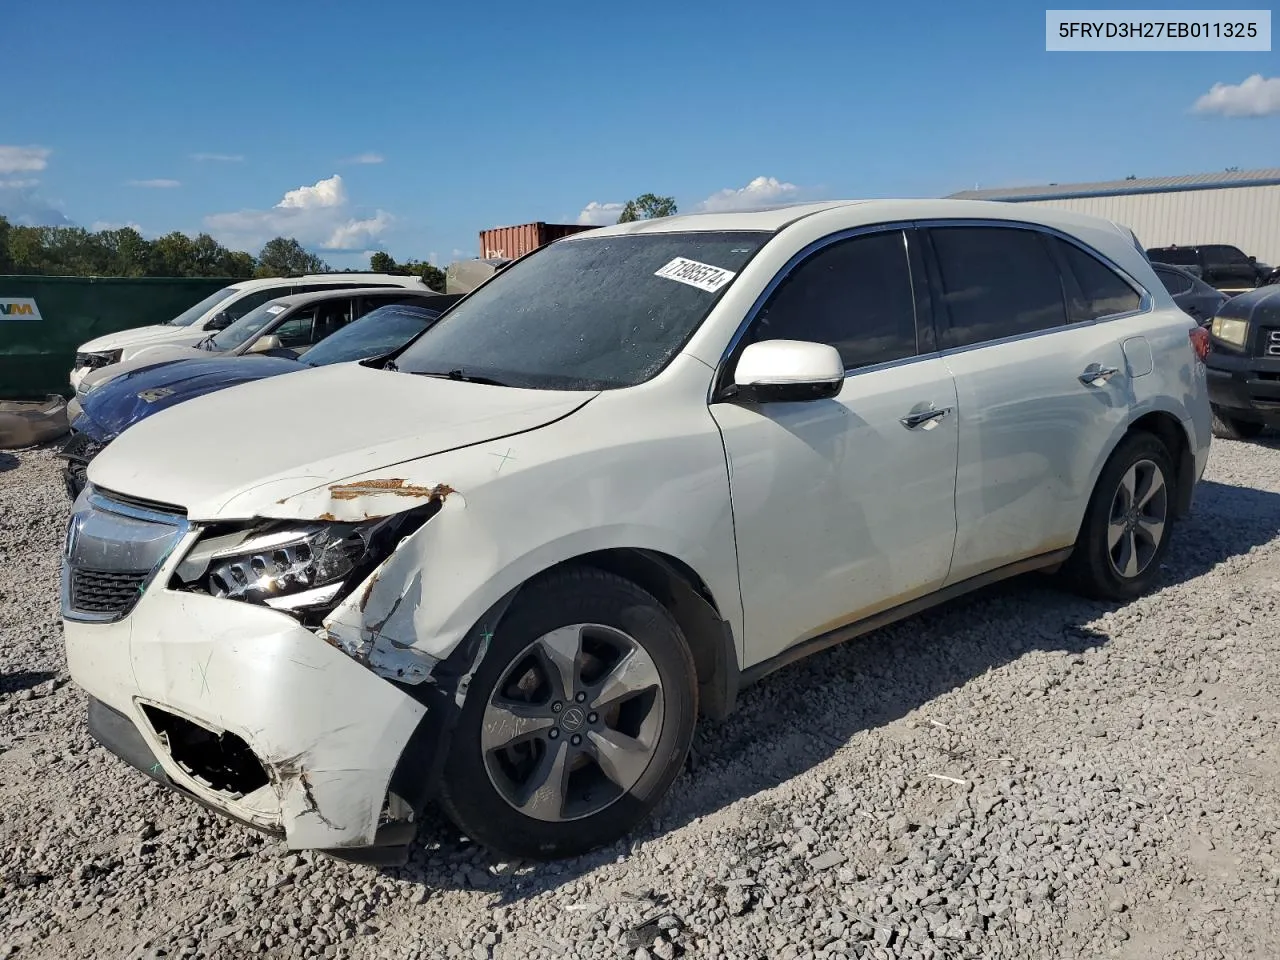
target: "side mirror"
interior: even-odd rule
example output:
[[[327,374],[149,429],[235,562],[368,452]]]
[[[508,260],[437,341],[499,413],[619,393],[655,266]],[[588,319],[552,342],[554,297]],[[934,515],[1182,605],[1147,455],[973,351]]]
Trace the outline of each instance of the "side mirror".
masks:
[[[739,398],[748,402],[797,402],[833,398],[840,392],[845,376],[843,361],[835,348],[826,344],[788,340],[770,340],[751,344],[743,352],[734,371],[734,382]]]
[[[1255,255],[1249,255],[1248,259],[1250,263],[1255,264],[1257,263],[1257,259]]]
[[[220,331],[230,326],[234,319],[225,311],[220,311],[208,320],[203,326],[203,330],[208,331]]]
[[[260,337],[247,349],[246,353],[265,353],[283,348],[279,336],[273,334],[269,334]]]

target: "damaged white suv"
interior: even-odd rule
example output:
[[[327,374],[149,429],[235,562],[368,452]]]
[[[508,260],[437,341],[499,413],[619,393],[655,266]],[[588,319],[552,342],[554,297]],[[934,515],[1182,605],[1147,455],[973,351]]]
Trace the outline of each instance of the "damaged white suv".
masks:
[[[616,839],[648,814],[682,768],[697,716],[726,717],[741,686],[790,661],[1004,576],[1061,566],[1079,588],[1110,599],[1132,598],[1155,582],[1174,519],[1187,512],[1211,442],[1201,329],[1176,307],[1129,232],[1107,221],[1027,207],[963,201],[865,201],[673,218],[608,227],[556,242],[518,261],[471,294],[397,356],[254,382],[167,409],[126,431],[91,465],[66,536],[63,605],[70,673],[90,695],[90,728],[103,744],[155,779],[298,847],[387,862],[400,858],[430,797],[473,837],[508,854],[538,857],[575,853]]]

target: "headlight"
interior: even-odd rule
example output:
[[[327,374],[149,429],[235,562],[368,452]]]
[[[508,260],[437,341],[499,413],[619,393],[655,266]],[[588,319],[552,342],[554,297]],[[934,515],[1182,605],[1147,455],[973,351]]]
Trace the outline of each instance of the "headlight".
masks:
[[[1211,331],[1214,338],[1231,345],[1241,347],[1245,345],[1248,332],[1248,321],[1217,316],[1212,320]]]
[[[121,361],[123,349],[115,350],[77,353],[75,359],[75,368],[81,368],[98,369]]]
[[[267,521],[228,533],[212,527],[175,570],[176,586],[226,599],[266,605],[302,615],[326,611],[392,553],[400,541],[419,527],[440,507],[437,503],[388,517],[359,523]]]

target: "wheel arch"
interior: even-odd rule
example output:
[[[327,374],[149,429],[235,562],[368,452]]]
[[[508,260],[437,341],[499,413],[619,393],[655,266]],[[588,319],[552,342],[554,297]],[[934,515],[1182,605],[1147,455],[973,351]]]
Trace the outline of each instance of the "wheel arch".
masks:
[[[1140,432],[1148,433],[1158,438],[1169,452],[1176,471],[1175,484],[1174,516],[1180,520],[1189,514],[1195,485],[1195,461],[1190,437],[1182,421],[1169,411],[1157,410],[1143,414],[1130,424],[1124,436]]]
[[[572,566],[585,566],[615,574],[640,586],[666,608],[680,627],[691,650],[697,672],[700,714],[711,720],[725,719],[735,706],[740,668],[736,642],[731,625],[721,614],[721,609],[708,585],[696,571],[679,558],[652,549],[616,547],[596,550],[561,561],[525,581],[516,594],[546,575]]]

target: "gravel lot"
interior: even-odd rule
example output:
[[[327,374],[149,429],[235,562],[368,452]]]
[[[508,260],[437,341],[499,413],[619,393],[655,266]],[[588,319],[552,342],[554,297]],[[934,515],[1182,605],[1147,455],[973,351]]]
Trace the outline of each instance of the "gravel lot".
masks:
[[[748,691],[731,721],[699,731],[691,771],[642,834],[596,855],[550,865],[503,864],[461,839],[432,813],[408,867],[386,871],[293,854],[156,787],[97,746],[86,733],[84,695],[67,681],[58,620],[58,555],[67,511],[51,450],[0,455],[0,958],[282,956],[571,958],[1027,957],[1228,958],[1280,956],[1280,747],[1275,736],[1280,715],[1280,446],[1218,441],[1191,520],[1179,527],[1160,593],[1117,609],[1062,594],[1045,578],[1028,578],[976,595],[789,668]]]

